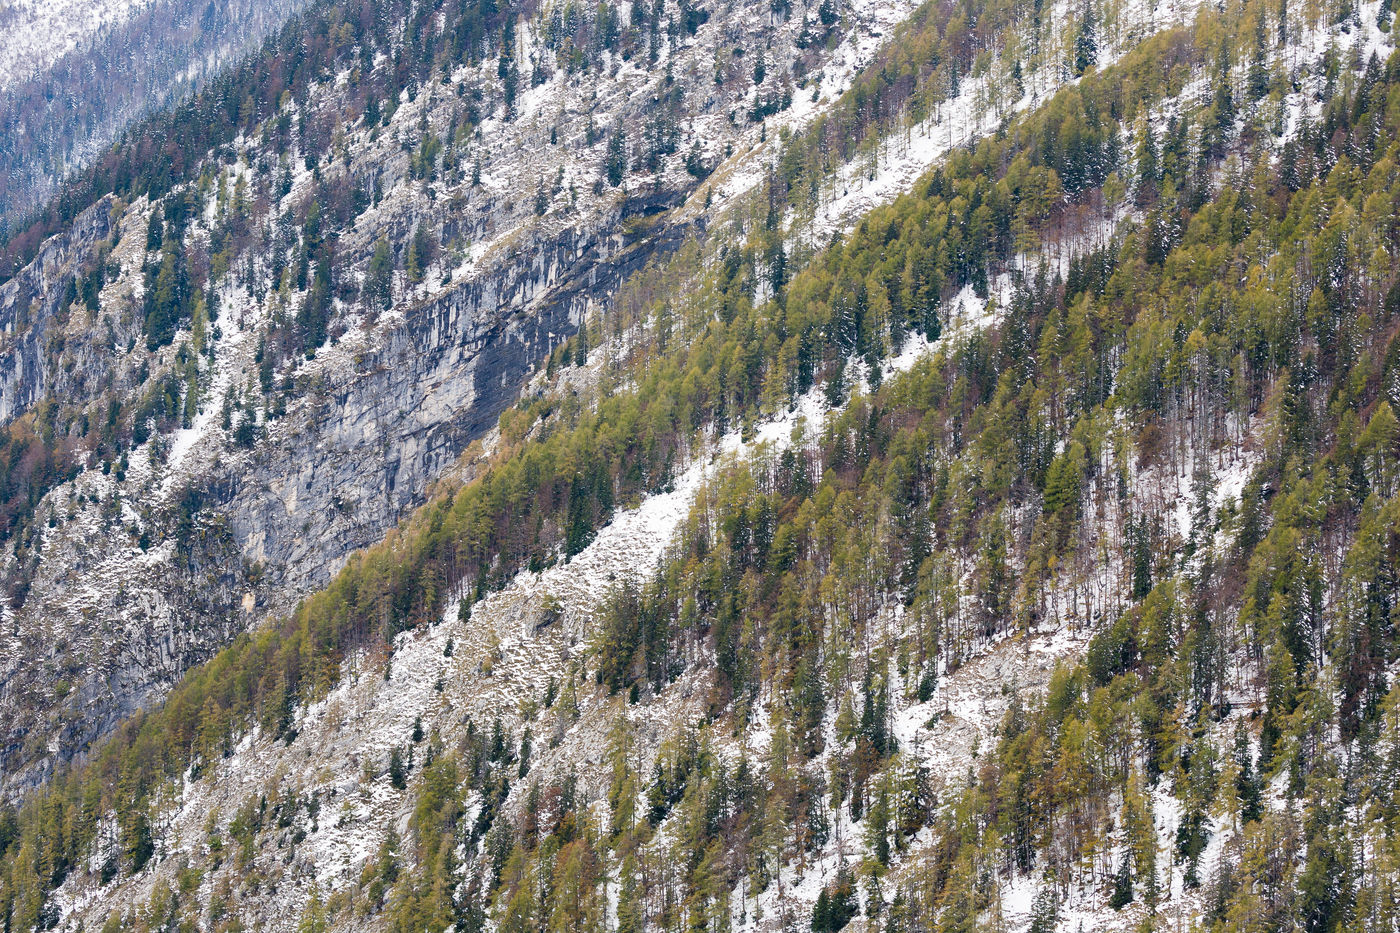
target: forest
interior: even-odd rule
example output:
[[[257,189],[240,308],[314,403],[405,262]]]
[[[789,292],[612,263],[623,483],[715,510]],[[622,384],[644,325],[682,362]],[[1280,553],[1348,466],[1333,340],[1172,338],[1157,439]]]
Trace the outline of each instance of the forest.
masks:
[[[814,256],[786,255],[780,206],[810,183],[798,155],[779,164],[740,241],[688,248],[635,280],[609,311],[552,355],[551,371],[584,364],[603,342],[628,334],[626,369],[588,400],[545,393],[501,416],[501,444],[482,476],[426,505],[278,624],[243,637],[20,808],[0,813],[0,904],[11,930],[45,923],[48,895],[86,857],[103,814],[118,814],[122,847],[105,874],[138,872],[153,855],[153,803],[161,787],[227,750],[252,727],[290,741],[296,707],[326,694],[349,657],[437,619],[455,597],[466,607],[514,576],[576,555],[615,511],[667,486],[701,433],[741,428],[815,390],[840,414],[795,451],[726,471],[698,499],[677,545],[649,584],[612,595],[577,685],[648,703],[700,657],[713,664],[706,721],[676,732],[647,774],[635,771],[625,719],[613,731],[604,821],[570,782],[531,779],[529,731],[472,723],[461,742],[409,736],[394,785],[414,798],[408,837],[387,839],[354,894],[313,900],[305,922],[382,914],[395,930],[475,930],[728,929],[733,892],[776,885],[844,823],[858,827],[866,854],[822,891],[809,928],[838,931],[863,907],[887,930],[977,930],[1008,878],[1037,877],[1036,930],[1053,929],[1057,897],[1074,885],[1104,888],[1113,907],[1154,906],[1170,871],[1207,890],[1204,929],[1391,929],[1400,921],[1400,696],[1393,683],[1400,552],[1400,426],[1398,422],[1400,59],[1326,63],[1322,113],[1275,149],[1275,126],[1289,79],[1264,53],[1309,24],[1289,8],[1250,0],[1160,35],[1101,72],[1086,61],[1082,79],[996,134],[954,152],[905,195]],[[1070,624],[1093,631],[1083,662],[1058,670],[1044,698],[1012,709],[962,785],[935,789],[890,733],[891,696],[919,696],[989,643]],[[93,171],[90,190],[164,192],[192,153],[258,120],[238,110],[249,81],[269,100],[367,43],[328,13],[326,39],[230,81],[223,111],[178,113],[162,154],[115,155]],[[785,698],[766,760],[732,759],[712,747],[750,722],[761,690]],[[226,859],[251,858],[261,830],[309,803],[272,795],[238,815]],[[1238,497],[1213,505],[1212,461],[1247,441],[1260,451]],[[1151,491],[1158,474],[1187,475],[1197,493],[1185,530],[1166,522]],[[1042,253],[1104,215],[1129,219],[1059,272]],[[993,326],[953,336],[948,301],[967,289],[992,303]],[[1159,864],[1152,807],[1166,794],[1180,813],[1170,865]],[[1161,122],[1155,108],[1203,72],[1214,92]],[[936,341],[931,358],[886,380],[882,364],[914,339]],[[192,920],[178,890],[135,921],[154,929]],[[1219,871],[1202,872],[1210,820],[1229,826]],[[467,51],[496,14],[473,7],[456,34]],[[169,316],[155,287],[148,339],[164,340]],[[405,54],[402,80],[426,80],[434,58]],[[849,119],[876,120],[860,88]]]

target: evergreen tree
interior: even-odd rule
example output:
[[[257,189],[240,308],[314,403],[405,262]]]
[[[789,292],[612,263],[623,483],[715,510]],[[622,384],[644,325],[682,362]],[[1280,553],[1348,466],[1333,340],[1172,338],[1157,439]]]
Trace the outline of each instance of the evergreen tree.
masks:
[[[1120,910],[1133,901],[1134,895],[1130,859],[1125,856],[1120,862],[1118,870],[1115,874],[1113,887],[1107,905],[1116,910]]]
[[[420,222],[416,227],[408,248],[405,263],[405,271],[409,281],[415,284],[422,281],[429,267],[437,259],[437,245],[426,225]]]
[[[391,786],[397,790],[405,790],[407,785],[407,771],[401,749],[396,745],[391,749],[389,762],[388,773]]]
[[[622,125],[618,124],[611,135],[608,142],[604,165],[604,170],[608,185],[614,187],[620,186],[625,176],[627,156],[626,151],[626,138]]]
[[[166,240],[161,249],[161,260],[153,278],[148,274],[148,288],[146,299],[145,331],[148,349],[154,350],[170,343],[185,312],[189,298],[189,284],[182,251],[177,241],[172,238]]]
[[[376,242],[374,251],[369,262],[365,283],[361,294],[367,306],[376,310],[387,311],[391,307],[393,298],[392,280],[394,269],[394,262],[387,238],[382,235]]]
[[[1083,75],[1086,70],[1097,63],[1098,49],[1096,16],[1092,0],[1086,0],[1074,42],[1074,73],[1076,77]]]

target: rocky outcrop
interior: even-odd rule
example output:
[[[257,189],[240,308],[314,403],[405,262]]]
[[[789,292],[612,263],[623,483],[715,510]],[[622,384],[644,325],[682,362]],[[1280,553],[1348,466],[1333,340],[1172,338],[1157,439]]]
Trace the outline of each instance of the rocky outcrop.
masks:
[[[0,286],[0,424],[7,423],[39,401],[48,390],[53,357],[48,340],[72,297],[75,278],[82,266],[91,259],[97,244],[111,233],[112,198],[103,198],[79,215],[68,230],[45,241],[35,258],[20,273]]]
[[[348,338],[302,368],[303,395],[253,450],[233,457],[207,446],[177,465],[132,463],[137,508],[105,506],[121,488],[114,478],[88,469],[59,498],[75,515],[45,536],[44,555],[25,603],[6,614],[7,659],[0,667],[0,758],[10,793],[32,785],[131,713],[165,692],[181,675],[266,614],[289,611],[300,596],[324,583],[353,551],[379,540],[473,441],[491,429],[539,361],[599,309],[620,281],[701,228],[698,222],[652,225],[642,237],[618,232],[628,215],[665,211],[676,195],[631,200],[592,229],[574,228],[515,248],[485,272],[387,318],[358,344]]]
[[[350,552],[378,540],[406,509],[420,502],[429,483],[455,462],[467,445],[495,426],[500,414],[514,401],[525,378],[556,345],[576,332],[581,320],[605,304],[614,287],[658,252],[667,252],[698,227],[662,224],[642,238],[629,238],[606,223],[595,231],[571,228],[546,241],[520,247],[497,270],[412,307],[376,348],[358,357],[352,370],[338,372],[329,366],[297,416],[257,449],[249,466],[225,474],[219,504],[246,559],[265,565],[269,591],[301,592],[325,582]],[[656,211],[675,200],[661,197],[629,204],[629,210]]]

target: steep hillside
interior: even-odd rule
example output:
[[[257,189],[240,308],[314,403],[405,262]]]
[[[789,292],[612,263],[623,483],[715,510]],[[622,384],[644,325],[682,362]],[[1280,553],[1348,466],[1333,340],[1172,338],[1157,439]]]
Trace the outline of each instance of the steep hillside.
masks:
[[[13,546],[0,565],[11,598],[3,611],[9,650],[0,666],[0,719],[6,787],[32,784],[265,614],[288,611],[308,589],[322,585],[350,552],[375,541],[496,421],[529,371],[653,255],[667,253],[751,193],[784,138],[830,108],[907,8],[883,3],[850,6],[812,26],[790,11],[653,7],[597,12],[603,23],[550,7],[525,15],[474,4],[412,5],[386,2],[347,22],[337,5],[315,5],[264,51],[187,105],[136,130],[72,189],[95,199],[0,288],[0,316],[8,330],[0,371],[0,410],[11,432],[0,508]],[[7,248],[25,256],[27,232]]]
[[[497,52],[433,69],[390,95],[347,63],[171,184],[91,182],[101,199],[9,282],[6,404],[25,493],[5,500],[15,538],[4,703],[19,742],[5,765],[11,787],[40,783],[0,817],[0,904],[11,929],[563,930],[1390,929],[1397,925],[1400,722],[1395,688],[1400,446],[1394,359],[1400,299],[1400,64],[1382,3],[1280,7],[1254,2],[1162,10],[1129,5],[734,10],[678,7],[674,30],[637,21],[592,63],[564,9],[497,21]],[[459,32],[408,15],[403,48]],[[92,753],[64,767],[55,729],[85,747]],[[868,24],[908,19],[877,50]],[[388,62],[347,42],[347,62]],[[535,51],[543,79],[517,85]]]

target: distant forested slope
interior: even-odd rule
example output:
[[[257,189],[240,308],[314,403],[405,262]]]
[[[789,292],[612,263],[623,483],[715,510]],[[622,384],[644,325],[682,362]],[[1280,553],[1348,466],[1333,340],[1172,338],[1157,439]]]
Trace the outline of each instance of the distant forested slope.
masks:
[[[89,162],[141,115],[185,98],[207,78],[236,60],[303,4],[303,0],[164,0],[148,4],[116,23],[103,23],[99,32],[34,75],[8,84],[0,83],[0,235],[6,234],[51,196],[66,173]],[[48,24],[38,20],[39,35],[21,33],[0,37],[25,55],[25,46],[34,46],[34,56],[42,62],[42,46],[59,42],[61,37],[41,34]]]

